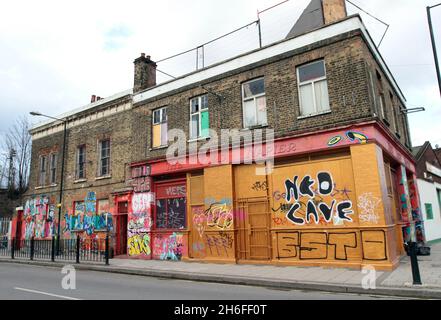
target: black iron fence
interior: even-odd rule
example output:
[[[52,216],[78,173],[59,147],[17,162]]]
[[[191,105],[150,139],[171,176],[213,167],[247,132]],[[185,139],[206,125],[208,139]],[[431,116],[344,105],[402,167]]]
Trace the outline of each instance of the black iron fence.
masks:
[[[108,236],[104,239],[83,239],[79,237],[72,239],[62,239],[58,242],[55,237],[47,240],[34,239],[34,238],[24,240],[18,239],[0,239],[0,256],[9,257],[12,259],[21,259],[55,261],[75,261],[76,263],[85,262],[102,262],[108,265],[110,257],[109,240]]]

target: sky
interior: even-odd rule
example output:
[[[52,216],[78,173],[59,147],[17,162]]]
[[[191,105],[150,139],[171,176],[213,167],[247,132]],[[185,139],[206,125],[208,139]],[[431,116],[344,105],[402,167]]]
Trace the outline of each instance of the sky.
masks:
[[[281,0],[184,0],[140,1],[136,0],[56,1],[45,0],[33,1],[16,0],[2,2],[0,14],[0,135],[7,131],[16,118],[35,110],[53,116],[87,105],[93,93],[104,98],[133,87],[133,60],[143,52],[151,56],[153,60],[159,60],[197,46],[256,20],[257,12],[281,2]],[[441,99],[438,87],[425,6],[438,4],[441,0],[351,0],[357,5],[389,24],[390,28],[381,45],[380,51],[406,97],[408,108],[424,107],[427,111],[409,115],[413,145],[420,145],[427,141],[441,145]],[[264,45],[281,39],[286,35],[310,0],[291,0],[261,15]],[[216,62],[258,47],[257,26],[252,25],[231,36],[205,47],[205,64]],[[176,76],[195,70],[197,53],[193,52],[158,64],[158,69]],[[362,13],[362,18],[376,43],[381,39],[385,26]],[[441,6],[432,10],[436,41],[441,53]],[[159,74],[158,81],[170,80],[165,75]],[[349,13],[359,12],[354,7],[348,4]],[[30,117],[33,123],[40,122],[41,118]]]

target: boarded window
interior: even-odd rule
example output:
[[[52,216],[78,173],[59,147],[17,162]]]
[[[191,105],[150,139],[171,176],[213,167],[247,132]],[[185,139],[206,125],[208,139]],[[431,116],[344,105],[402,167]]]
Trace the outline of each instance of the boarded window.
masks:
[[[167,124],[167,108],[164,107],[153,111],[152,128],[152,137],[153,135],[152,147],[155,148],[165,146],[168,144],[167,129],[168,131]]]

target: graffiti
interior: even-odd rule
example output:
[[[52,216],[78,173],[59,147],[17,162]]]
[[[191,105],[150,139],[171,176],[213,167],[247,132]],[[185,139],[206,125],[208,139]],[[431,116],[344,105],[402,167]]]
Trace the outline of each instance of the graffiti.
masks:
[[[381,200],[375,197],[374,197],[372,193],[366,193],[361,195],[360,195],[358,199],[358,206],[361,210],[359,216],[361,222],[367,223],[378,224],[379,220],[379,216],[376,212],[377,207],[381,204]]]
[[[344,261],[351,260],[352,255],[356,260],[359,255],[358,252],[362,250],[362,256],[364,260],[379,261],[387,260],[386,235],[383,230],[376,231],[360,231],[361,245],[357,239],[357,232],[304,232],[298,231],[287,233],[277,233],[277,255],[278,259],[319,260],[333,260]]]
[[[145,212],[150,209],[151,204],[153,201],[153,195],[150,193],[137,193],[133,195],[132,200],[132,208],[133,212]]]
[[[156,227],[162,229],[185,229],[186,205],[186,197],[183,198],[159,199],[156,202]]]
[[[173,186],[166,188],[165,192],[167,196],[172,197],[186,197],[186,188],[183,184],[183,186]]]
[[[274,225],[278,226],[289,225],[289,222],[287,218],[285,217],[279,218],[281,217],[274,217],[272,218]]]
[[[155,258],[162,260],[168,260],[177,261],[181,260],[183,253],[184,247],[183,238],[183,234],[174,233],[171,235],[167,236],[160,234],[155,236],[153,243],[154,245],[153,250],[153,254]]]
[[[210,254],[213,255],[213,251],[218,255],[216,256],[221,256],[223,251],[228,258],[228,250],[232,248],[233,246],[233,239],[231,235],[227,233],[221,232],[220,232],[216,235],[206,235],[206,240],[207,246],[210,250]]]
[[[151,252],[150,245],[150,235],[148,234],[133,234],[135,235],[131,235],[128,239],[128,246],[129,256],[135,256],[144,255],[149,256]]]
[[[26,201],[24,211],[23,217],[24,223],[24,233],[23,235],[25,239],[29,239],[33,237],[37,238],[45,238],[54,236],[55,224],[54,218],[55,214],[55,206],[49,204],[49,198],[45,196],[40,196]]]
[[[75,202],[73,213],[68,211],[64,214],[65,224],[63,231],[63,233],[72,232],[84,232],[89,236],[93,235],[97,231],[104,231],[106,230],[113,231],[113,217],[109,210],[109,203],[107,199],[98,201],[98,206],[97,205],[96,192],[88,192],[84,201]],[[99,208],[97,213],[97,206]]]
[[[313,219],[316,224],[320,224],[322,217],[326,223],[333,221],[334,214],[341,220],[353,222],[352,218],[348,215],[353,215],[352,204],[352,200],[345,200],[337,201],[335,198],[330,204],[324,203],[323,198],[317,199],[316,195],[323,196],[327,196],[332,195],[335,186],[331,174],[327,172],[319,172],[315,181],[311,176],[307,175],[301,180],[296,175],[292,181],[288,179],[285,182],[286,194],[285,199],[288,204],[294,199],[294,202],[286,215],[288,220],[297,225],[311,224]],[[301,209],[305,206],[306,208],[305,214],[301,217],[296,214],[301,212]],[[301,196],[310,198],[306,203],[300,201]],[[311,188],[317,183],[317,190],[315,191]]]
[[[224,198],[219,201],[216,201],[216,199],[210,197],[206,197],[204,202],[206,206],[211,206],[213,204],[218,203],[222,203],[227,205],[228,206],[232,206],[232,199],[228,198]]]
[[[213,203],[205,212],[207,224],[210,227],[215,227],[221,229],[226,229],[230,228],[233,223],[233,216],[232,209],[228,207],[225,203]]]
[[[291,207],[289,204],[281,203],[277,209],[273,208],[272,209],[273,212],[280,212],[285,213],[289,212],[289,211]]]
[[[204,234],[206,221],[206,216],[204,210],[205,209],[201,206],[197,207],[193,207],[192,210],[193,220],[193,224],[196,229],[197,230],[200,237],[202,238]]]
[[[268,186],[266,181],[257,181],[252,185],[251,189],[255,191],[262,191],[266,192],[268,190]]]
[[[337,145],[341,143],[343,141],[355,142],[361,144],[365,144],[368,142],[368,138],[366,135],[359,132],[351,131],[347,131],[345,137],[343,137],[339,135],[333,137],[327,142],[328,147],[332,147]]]

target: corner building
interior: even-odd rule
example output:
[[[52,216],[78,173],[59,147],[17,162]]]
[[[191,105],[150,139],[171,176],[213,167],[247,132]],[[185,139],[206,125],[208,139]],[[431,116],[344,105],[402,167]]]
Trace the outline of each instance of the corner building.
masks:
[[[358,15],[347,17],[344,1],[313,0],[284,40],[156,86],[156,65],[149,56],[141,55],[135,62],[134,88],[126,111],[114,115],[128,123],[121,131],[113,130],[112,135],[117,137],[130,127],[130,135],[111,146],[121,148],[120,157],[110,157],[110,170],[121,172],[115,184],[101,190],[108,195],[114,237],[115,253],[137,259],[186,260],[219,263],[242,263],[360,268],[368,264],[386,270],[395,268],[404,252],[404,243],[412,240],[424,243],[424,230],[415,175],[415,163],[412,156],[405,98]],[[222,129],[237,129],[236,135],[256,137],[258,130],[263,130],[263,153],[274,153],[274,168],[266,173],[260,164],[232,163],[234,150],[221,150],[217,141],[222,135]],[[177,164],[167,161],[167,151],[174,145],[172,129],[178,129],[185,134],[186,153]],[[189,145],[210,149],[208,161],[200,161]],[[242,141],[239,152],[245,158],[257,150]],[[265,139],[267,130],[274,130],[274,143]],[[85,186],[79,199],[93,189]],[[65,200],[63,204],[64,211],[72,201]]]

